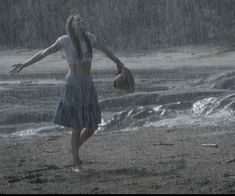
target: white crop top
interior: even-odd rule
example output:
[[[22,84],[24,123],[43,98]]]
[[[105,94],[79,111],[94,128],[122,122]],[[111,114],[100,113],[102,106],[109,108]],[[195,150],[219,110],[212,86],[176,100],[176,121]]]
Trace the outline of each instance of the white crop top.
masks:
[[[57,40],[61,45],[63,49],[66,59],[67,63],[70,64],[78,64],[86,61],[90,61],[93,59],[86,57],[86,55],[81,59],[78,58],[77,55],[76,51],[70,38],[68,35],[62,35],[64,36],[60,36]],[[86,32],[86,34],[91,43],[92,47],[94,47],[93,46],[97,39],[96,39],[95,35],[92,34],[88,32]],[[80,41],[82,53],[85,54],[88,52],[88,49],[85,41],[82,41],[81,43]]]

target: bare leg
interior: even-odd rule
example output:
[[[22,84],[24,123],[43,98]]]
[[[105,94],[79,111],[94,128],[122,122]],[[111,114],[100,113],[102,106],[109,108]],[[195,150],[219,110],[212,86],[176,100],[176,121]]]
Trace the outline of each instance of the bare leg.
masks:
[[[73,171],[78,172],[80,171],[80,167],[81,161],[79,157],[79,151],[80,137],[82,129],[73,129],[71,140],[71,147],[73,158],[74,166]]]
[[[86,128],[81,135],[80,143],[79,147],[92,136],[97,128]]]

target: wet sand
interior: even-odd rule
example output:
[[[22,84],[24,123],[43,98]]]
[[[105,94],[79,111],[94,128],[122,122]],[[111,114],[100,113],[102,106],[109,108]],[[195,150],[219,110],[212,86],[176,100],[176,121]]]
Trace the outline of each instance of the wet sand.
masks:
[[[1,155],[0,160],[1,164],[0,185],[0,193],[40,193],[38,194],[50,193],[135,193],[235,193],[235,161],[226,162],[235,158],[235,145],[234,143],[235,133],[214,134],[216,130],[221,131],[222,129],[228,131],[234,127],[229,127],[209,126],[205,127],[165,128],[148,128],[141,130],[130,132],[100,134],[96,134],[81,147],[81,157],[84,161],[81,173],[72,173],[72,157],[70,151],[70,135],[64,136],[36,137],[21,140],[17,139],[1,139],[0,146]],[[217,147],[210,147],[201,145],[211,143],[217,144]]]

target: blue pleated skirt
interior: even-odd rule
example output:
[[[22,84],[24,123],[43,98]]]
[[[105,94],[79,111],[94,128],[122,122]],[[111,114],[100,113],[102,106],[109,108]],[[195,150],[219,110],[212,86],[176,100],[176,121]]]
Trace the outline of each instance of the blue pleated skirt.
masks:
[[[101,122],[101,113],[98,101],[98,96],[91,76],[71,75],[69,72],[65,77],[65,83],[61,92],[59,102],[54,119],[54,123],[65,127],[74,128],[96,128]]]

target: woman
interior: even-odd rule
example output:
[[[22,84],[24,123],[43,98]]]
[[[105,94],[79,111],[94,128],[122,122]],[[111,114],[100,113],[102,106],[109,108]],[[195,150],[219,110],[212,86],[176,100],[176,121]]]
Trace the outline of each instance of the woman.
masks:
[[[101,51],[117,64],[118,73],[121,73],[124,68],[124,64],[116,57],[104,46],[97,40],[95,36],[87,31],[84,20],[78,15],[69,17],[65,26],[67,34],[59,37],[54,44],[39,52],[27,61],[23,63],[12,65],[14,68],[9,73],[12,75],[19,73],[22,69],[30,65],[39,61],[47,56],[60,50],[64,51],[69,67],[69,71],[65,77],[65,84],[62,91],[54,120],[54,123],[67,127],[72,128],[71,146],[74,164],[73,171],[78,172],[80,171],[82,162],[79,156],[79,149],[84,142],[93,134],[98,127],[98,125],[101,121],[101,114],[96,91],[92,79],[91,75],[92,53],[92,49],[95,48]]]

